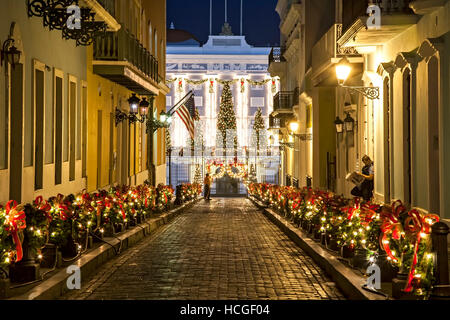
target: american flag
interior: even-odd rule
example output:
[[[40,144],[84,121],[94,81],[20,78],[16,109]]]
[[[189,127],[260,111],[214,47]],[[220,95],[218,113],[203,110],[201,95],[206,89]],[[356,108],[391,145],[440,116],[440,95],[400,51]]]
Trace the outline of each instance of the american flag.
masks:
[[[194,139],[194,126],[195,110],[194,95],[192,94],[176,111],[176,112],[185,125],[191,137],[191,139]]]

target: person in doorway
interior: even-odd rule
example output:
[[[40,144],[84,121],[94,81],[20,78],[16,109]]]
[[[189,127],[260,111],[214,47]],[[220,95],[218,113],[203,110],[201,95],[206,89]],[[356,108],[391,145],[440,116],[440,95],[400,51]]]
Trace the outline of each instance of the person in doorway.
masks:
[[[204,179],[204,196],[205,200],[211,200],[210,197],[210,189],[212,180],[208,173],[207,173]]]
[[[354,187],[351,192],[352,195],[358,197],[362,197],[365,201],[369,201],[373,198],[374,182],[374,164],[370,157],[365,154],[362,159],[364,166],[361,173],[358,174],[364,178],[364,179],[360,186]]]

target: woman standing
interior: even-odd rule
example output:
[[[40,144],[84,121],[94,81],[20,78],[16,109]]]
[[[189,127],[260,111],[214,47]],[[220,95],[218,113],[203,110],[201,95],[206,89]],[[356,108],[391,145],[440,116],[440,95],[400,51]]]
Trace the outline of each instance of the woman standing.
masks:
[[[362,173],[358,174],[364,178],[364,179],[360,186],[357,186],[352,189],[351,193],[353,196],[362,197],[365,201],[369,201],[373,198],[374,182],[374,164],[370,157],[364,154],[362,161],[366,165],[362,169]]]

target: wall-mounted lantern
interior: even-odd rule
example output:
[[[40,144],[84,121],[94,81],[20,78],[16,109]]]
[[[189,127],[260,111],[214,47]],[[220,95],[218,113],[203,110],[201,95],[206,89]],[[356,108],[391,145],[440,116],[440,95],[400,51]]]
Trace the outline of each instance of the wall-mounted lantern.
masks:
[[[354,128],[355,120],[351,117],[349,113],[347,113],[347,115],[344,121],[346,132],[353,132]]]
[[[338,117],[340,116],[337,116],[335,121],[334,122],[336,129],[336,133],[343,133],[344,122]]]
[[[10,64],[14,68],[16,64],[18,64],[20,60],[21,52],[14,45],[15,40],[9,37],[3,44],[1,52],[1,63],[3,66],[3,61],[5,61]]]
[[[353,86],[345,86],[344,84],[351,72],[351,66],[349,60],[345,57],[340,60],[340,61],[336,66],[336,76],[338,80],[338,83],[341,87],[350,89],[351,90],[362,94],[369,99],[373,100],[375,99],[379,99],[379,87],[375,87]]]

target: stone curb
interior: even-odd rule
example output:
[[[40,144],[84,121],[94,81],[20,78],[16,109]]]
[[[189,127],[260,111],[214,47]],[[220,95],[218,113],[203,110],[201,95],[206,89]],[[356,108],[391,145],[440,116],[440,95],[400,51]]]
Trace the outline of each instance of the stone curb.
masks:
[[[250,195],[249,198],[258,208],[262,209],[265,216],[277,226],[293,241],[313,259],[320,267],[324,269],[331,278],[342,291],[346,297],[352,300],[386,300],[386,298],[376,294],[364,290],[362,286],[366,281],[365,277],[357,275],[346,265],[339,261],[337,257],[326,250],[320,244],[309,238],[305,232],[292,226],[287,220],[268,208]]]
[[[198,198],[182,205],[156,218],[152,218],[115,237],[104,238],[109,244],[105,243],[87,253],[82,255],[79,259],[75,260],[72,264],[77,266],[81,269],[82,278],[86,278],[93,274],[102,264],[117,256],[113,247],[117,250],[122,240],[121,252],[131,247],[144,238],[151,234],[160,227],[168,223],[183,211],[202,199]],[[66,272],[66,268],[63,268],[55,274],[42,282],[25,293],[8,299],[9,300],[53,300],[61,296],[65,293],[69,291],[66,284],[67,278],[71,275]]]

